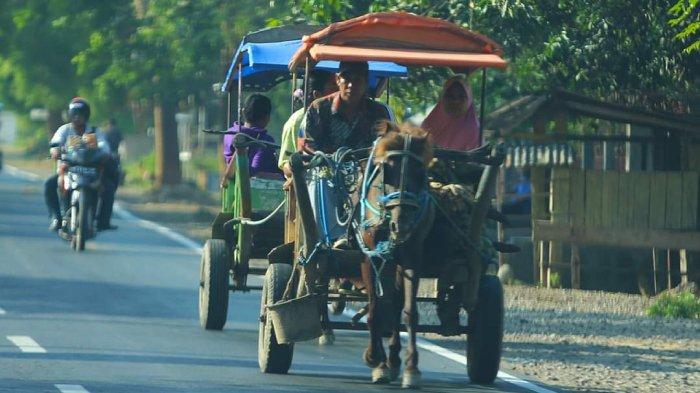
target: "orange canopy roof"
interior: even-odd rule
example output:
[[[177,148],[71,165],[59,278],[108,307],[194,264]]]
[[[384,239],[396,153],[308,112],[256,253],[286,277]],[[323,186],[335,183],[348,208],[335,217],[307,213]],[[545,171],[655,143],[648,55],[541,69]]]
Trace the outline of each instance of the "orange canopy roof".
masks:
[[[507,62],[497,55],[491,54],[448,52],[437,52],[405,49],[401,50],[383,49],[371,49],[330,45],[315,45],[309,51],[311,58],[317,61],[326,60],[349,61],[384,61],[393,62],[405,65],[424,65],[461,67],[481,67],[504,68]]]
[[[503,68],[507,63],[500,57],[503,53],[501,47],[489,38],[444,20],[416,15],[404,12],[386,12],[369,14],[345,21],[334,23],[311,35],[303,37],[301,45],[290,61],[290,68],[295,68],[303,64],[307,55],[315,62],[322,60],[391,61],[408,65],[435,65],[459,68],[494,67]]]

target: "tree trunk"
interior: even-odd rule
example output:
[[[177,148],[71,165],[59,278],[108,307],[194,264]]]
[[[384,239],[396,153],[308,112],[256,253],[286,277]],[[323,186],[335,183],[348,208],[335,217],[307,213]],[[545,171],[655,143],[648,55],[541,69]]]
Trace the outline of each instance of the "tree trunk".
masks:
[[[50,139],[59,127],[63,124],[62,113],[62,109],[47,109],[47,117],[46,121],[47,133]]]
[[[154,100],[155,149],[155,187],[160,188],[164,186],[178,185],[181,181],[181,171],[179,157],[179,148],[177,134],[177,128],[175,120],[175,102],[155,95]]]

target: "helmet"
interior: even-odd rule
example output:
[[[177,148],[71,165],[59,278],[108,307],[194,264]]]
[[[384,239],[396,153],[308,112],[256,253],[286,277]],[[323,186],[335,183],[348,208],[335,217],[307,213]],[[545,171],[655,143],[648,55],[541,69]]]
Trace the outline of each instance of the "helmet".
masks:
[[[68,108],[68,115],[70,119],[77,115],[82,115],[85,119],[85,121],[89,120],[90,114],[90,107],[86,100],[80,97],[75,97],[70,101]]]

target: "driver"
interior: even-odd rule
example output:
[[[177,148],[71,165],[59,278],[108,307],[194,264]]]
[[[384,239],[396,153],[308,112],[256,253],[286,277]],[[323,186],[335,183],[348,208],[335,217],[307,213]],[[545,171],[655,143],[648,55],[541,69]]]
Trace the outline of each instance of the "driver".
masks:
[[[59,127],[50,141],[50,154],[52,159],[59,160],[62,148],[66,146],[71,137],[81,137],[86,134],[95,134],[97,139],[97,146],[104,154],[104,161],[111,159],[111,152],[103,134],[98,131],[96,127],[88,126],[87,122],[90,116],[90,107],[86,100],[80,97],[74,97],[68,105],[68,115],[70,122]],[[58,173],[45,180],[44,187],[45,202],[51,216],[49,229],[53,231],[62,228],[62,210],[59,202]],[[102,206],[113,203],[116,186],[110,182],[103,180],[103,192],[101,196],[103,200]],[[97,215],[98,219],[97,230],[113,229],[117,227],[109,225],[111,209],[103,208]],[[66,201],[62,201],[65,209]]]
[[[367,94],[368,88],[369,67],[367,62],[353,62],[341,61],[335,79],[338,91],[317,99],[312,102],[301,125],[299,145],[300,149],[311,153],[318,150],[331,154],[341,147],[355,149],[371,147],[377,136],[375,128],[378,121],[391,119],[387,108],[371,99]],[[317,216],[317,226],[324,241],[328,244],[344,235],[347,230],[335,221],[335,203],[337,199],[328,185],[328,179],[323,177],[323,171],[317,171],[309,185],[312,202],[316,212],[324,211],[325,220],[321,221]],[[324,209],[322,209],[318,199],[324,199]]]
[[[310,106],[301,127],[303,131],[301,145],[308,152],[319,150],[330,154],[342,146],[354,149],[371,147],[376,137],[375,127],[377,122],[390,119],[387,108],[371,99],[367,94],[369,71],[368,62],[355,62],[341,61],[335,80],[339,91],[315,100]]]

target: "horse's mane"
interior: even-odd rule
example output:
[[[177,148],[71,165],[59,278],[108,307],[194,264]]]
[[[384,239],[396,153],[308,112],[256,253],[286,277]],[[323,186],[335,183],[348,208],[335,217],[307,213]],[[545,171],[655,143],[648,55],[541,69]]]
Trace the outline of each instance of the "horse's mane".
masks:
[[[382,137],[377,143],[375,151],[375,158],[380,159],[385,155],[387,151],[404,149],[404,135],[410,135],[413,139],[411,146],[411,151],[423,158],[423,162],[426,166],[432,160],[433,154],[433,145],[431,139],[426,131],[420,128],[405,123],[401,125],[388,121],[380,121],[376,128],[377,134]]]

